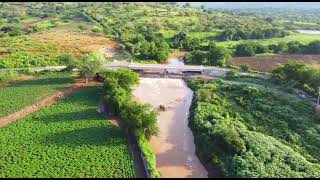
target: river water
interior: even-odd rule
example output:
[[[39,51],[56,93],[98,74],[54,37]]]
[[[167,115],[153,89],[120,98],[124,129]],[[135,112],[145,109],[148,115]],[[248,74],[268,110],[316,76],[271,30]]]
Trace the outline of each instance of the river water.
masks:
[[[193,93],[187,86],[183,80],[179,79],[153,78],[140,78],[140,85],[134,89],[133,94],[138,101],[151,104],[157,110],[160,104],[165,106],[166,110],[159,112],[158,121],[158,125],[160,129],[160,132],[158,136],[153,136],[150,141],[151,146],[156,155],[157,161],[157,169],[160,171],[161,177],[207,177],[207,171],[201,163],[195,153],[195,147],[193,134],[188,126],[188,119],[189,109],[192,101]]]

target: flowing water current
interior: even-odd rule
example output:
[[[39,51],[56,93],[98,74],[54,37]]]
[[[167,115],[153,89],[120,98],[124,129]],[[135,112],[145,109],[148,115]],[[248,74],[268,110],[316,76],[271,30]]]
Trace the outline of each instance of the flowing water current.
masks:
[[[165,111],[160,111],[157,121],[160,131],[159,135],[151,138],[150,143],[156,155],[157,161],[157,169],[160,171],[161,177],[198,177],[202,178],[207,177],[207,171],[201,163],[195,153],[195,149],[194,138],[192,132],[188,126],[188,120],[189,110],[193,96],[193,92],[187,86],[183,80],[179,79],[153,78],[140,78],[140,84],[134,90],[133,94],[138,101],[151,104],[155,109],[159,109],[159,105],[163,105],[166,109]]]

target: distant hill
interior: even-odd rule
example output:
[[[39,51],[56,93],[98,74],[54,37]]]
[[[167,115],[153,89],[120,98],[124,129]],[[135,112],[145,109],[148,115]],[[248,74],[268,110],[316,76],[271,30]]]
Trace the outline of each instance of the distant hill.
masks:
[[[203,4],[205,8],[222,9],[244,9],[251,8],[255,9],[262,8],[271,8],[288,9],[301,8],[305,9],[314,8],[320,8],[320,2],[189,2],[192,7],[201,7]],[[182,6],[187,2],[178,2],[177,4]]]

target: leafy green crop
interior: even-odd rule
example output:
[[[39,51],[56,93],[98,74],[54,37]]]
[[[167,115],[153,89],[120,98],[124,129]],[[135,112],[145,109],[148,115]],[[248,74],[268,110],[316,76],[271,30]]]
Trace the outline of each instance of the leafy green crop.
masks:
[[[105,120],[97,111],[97,106],[99,99],[98,93],[102,90],[96,87],[90,87],[65,98],[58,103],[42,109],[20,120],[2,128],[0,132],[0,177],[119,177],[134,177],[133,161],[127,147],[127,141],[121,130],[114,127],[110,122]]]
[[[9,86],[0,88],[0,118],[20,110],[24,107],[35,103],[39,101],[68,86],[72,84],[73,81],[69,74],[57,74],[53,75],[41,75],[31,80],[26,81]]]
[[[220,81],[205,82],[201,80],[192,80],[189,84],[191,88],[196,91],[192,108],[190,124],[195,136],[195,140],[198,150],[198,155],[205,161],[209,161],[220,166],[225,176],[230,177],[320,177],[320,158],[319,154],[320,146],[319,138],[320,126],[312,106],[310,102],[294,98],[289,97],[266,90],[257,86],[253,87],[247,84],[237,84]]]

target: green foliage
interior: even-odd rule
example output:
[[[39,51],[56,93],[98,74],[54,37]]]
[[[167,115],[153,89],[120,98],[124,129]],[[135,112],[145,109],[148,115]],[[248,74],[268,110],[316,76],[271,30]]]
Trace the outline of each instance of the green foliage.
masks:
[[[59,57],[60,61],[64,63],[67,67],[66,66],[65,71],[71,71],[79,65],[80,63],[75,57],[69,54],[64,54]]]
[[[133,160],[127,146],[128,142],[120,129],[116,128],[100,114],[96,111],[99,100],[99,93],[101,89],[94,87],[90,87],[65,98],[53,105],[44,108],[16,122],[1,128],[0,137],[0,162],[1,166],[0,177],[52,177],[56,178],[69,177],[109,177],[123,178],[135,176]]]
[[[256,54],[254,44],[251,42],[244,42],[246,43],[238,44],[236,47],[235,55],[238,56],[254,56]]]
[[[198,79],[194,79],[188,83],[195,93],[190,116],[190,126],[194,134],[198,155],[205,161],[210,161],[216,163],[221,169],[226,177],[320,177],[320,169],[319,142],[314,139],[319,139],[319,124],[315,116],[313,105],[309,102],[299,99],[291,98],[249,85],[238,85],[221,81],[223,80],[206,82]]]
[[[11,69],[10,69],[6,71],[0,71],[0,83],[6,83],[16,80],[19,76],[19,75],[15,70]]]
[[[304,52],[306,54],[320,54],[320,41],[318,40],[314,40],[316,41],[313,41],[306,45]]]
[[[106,93],[105,98],[112,111],[118,115],[128,124],[130,129],[138,136],[144,136],[149,139],[152,135],[156,135],[159,130],[157,126],[157,120],[156,122],[157,113],[152,110],[151,106],[143,104],[140,104],[132,99],[132,86],[133,86],[139,83],[139,76],[131,70],[122,69],[117,71],[105,71],[101,73],[105,80],[105,91]]]
[[[231,79],[237,77],[237,71],[233,69],[231,70],[226,73],[226,77],[227,79]]]
[[[218,39],[223,41],[234,40],[236,41],[246,39],[261,39],[279,37],[283,37],[288,35],[290,34],[286,31],[282,29],[275,27],[264,27],[260,25],[259,27],[255,28],[252,31],[252,27],[237,25],[236,25],[232,27],[228,27],[228,29],[224,30],[218,37]]]
[[[133,132],[137,132],[136,133],[138,137],[143,136],[147,137],[148,139],[153,135],[158,134],[159,130],[157,126],[157,117],[158,113],[157,112],[152,110],[152,107],[148,104],[140,104],[135,101],[128,101],[123,107],[120,112],[120,117],[127,120],[127,123]]]
[[[49,75],[41,75],[31,80],[24,81],[20,83],[10,85],[10,86],[0,88],[0,118],[10,114],[20,110],[26,106],[31,105],[55,93],[65,87],[70,86],[73,81],[69,74],[51,74]]]
[[[158,62],[163,62],[167,60],[170,49],[169,45],[161,35],[155,33],[143,32],[140,34],[123,34],[121,37],[121,41],[126,45],[126,49],[137,56],[143,59],[148,60],[155,60]]]
[[[97,53],[90,53],[82,56],[78,64],[76,65],[79,70],[79,73],[81,77],[85,79],[86,83],[87,83],[89,78],[91,78],[97,74],[100,70],[100,66],[102,65],[103,61],[102,57]]]
[[[299,62],[292,61],[279,67],[275,69],[272,73],[273,78],[280,83],[285,82],[285,81],[290,82],[312,94],[316,95],[318,87],[320,87],[320,70],[315,68],[308,67],[304,64]]]
[[[143,152],[145,158],[150,172],[152,177],[155,178],[160,178],[160,176],[159,172],[156,167],[156,157],[148,141],[144,136],[140,136],[138,140],[139,146]]]
[[[209,49],[208,56],[208,65],[213,66],[213,65],[224,66],[229,59],[231,58],[231,54],[229,50],[226,48],[222,46],[217,46],[219,45],[212,44]]]
[[[8,53],[0,57],[0,68],[12,68],[33,67],[56,66],[62,64],[59,60],[59,58],[63,53],[51,44],[43,43],[31,40],[27,38],[18,37],[20,38],[0,38],[0,50]]]
[[[240,65],[240,71],[245,72],[249,72],[250,71],[250,67],[247,65]]]
[[[213,43],[212,42],[209,46],[209,50],[208,52],[198,51],[200,50],[192,51],[191,53],[187,55],[185,64],[191,64],[215,66],[225,66],[226,62],[231,58],[231,52],[226,48],[222,46],[217,45]]]
[[[291,54],[298,54],[302,53],[303,45],[303,44],[298,41],[290,41],[292,42],[288,42],[287,47],[288,45],[288,53]]]
[[[199,50],[195,50],[188,54],[187,55],[185,58],[185,62],[186,64],[203,65],[208,64],[207,56],[208,58],[207,52],[204,52]]]
[[[152,176],[155,177],[159,177],[159,174],[156,168],[156,162],[154,153],[152,151],[150,146],[147,141],[151,138],[152,135],[157,135],[159,131],[157,124],[157,117],[158,113],[152,109],[151,105],[145,104],[141,104],[136,101],[132,99],[132,86],[139,84],[139,75],[130,70],[125,69],[121,69],[116,71],[105,71],[100,73],[104,79],[105,99],[110,110],[117,114],[124,121],[125,121],[129,128],[136,136],[139,144],[144,154]]]

